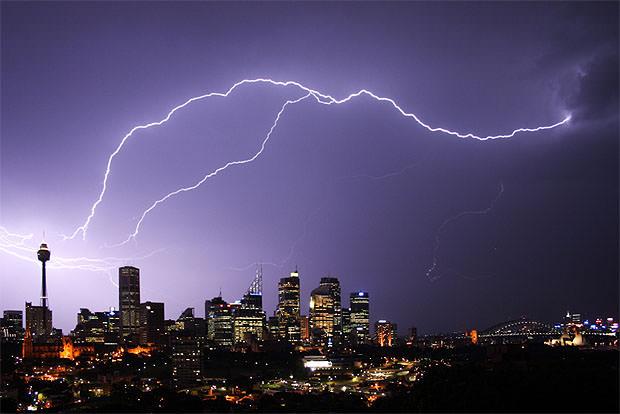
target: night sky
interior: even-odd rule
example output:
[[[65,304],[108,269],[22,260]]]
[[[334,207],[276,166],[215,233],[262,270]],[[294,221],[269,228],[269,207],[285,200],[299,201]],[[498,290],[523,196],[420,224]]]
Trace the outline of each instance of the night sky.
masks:
[[[618,2],[366,3],[68,2],[1,2],[1,178],[0,309],[23,309],[25,301],[39,302],[40,273],[34,252],[44,233],[53,255],[47,280],[55,327],[72,330],[80,307],[100,311],[118,305],[117,272],[62,268],[61,264],[102,262],[58,262],[58,258],[109,258],[107,268],[129,263],[141,269],[142,301],[165,301],[166,318],[176,318],[188,306],[202,317],[204,300],[221,292],[228,301],[239,299],[251,282],[257,261],[264,262],[264,303],[269,316],[277,303],[277,280],[298,266],[301,276],[302,312],[307,314],[309,294],[323,275],[339,277],[346,306],[349,292],[366,289],[371,295],[371,318],[397,321],[401,334],[414,325],[423,333],[479,328],[522,316],[552,322],[569,310],[589,316],[618,317]],[[83,241],[81,233],[72,240],[61,240],[83,224],[100,192],[108,158],[133,126],[161,120],[173,107],[196,95],[225,91],[239,80],[255,78],[293,80],[340,99],[363,88],[389,98],[430,125],[482,136],[509,133],[518,128],[551,125],[571,114],[570,122],[551,130],[516,134],[513,138],[483,141],[430,132],[384,103],[362,96],[346,104],[325,106],[308,99],[287,108],[261,156],[251,163],[229,167],[195,190],[171,198],[147,216],[136,239],[120,247],[108,247],[127,239],[144,209],[167,193],[192,184],[225,163],[254,155],[285,101],[305,95],[296,87],[242,85],[227,98],[206,98],[179,111],[163,126],[136,132],[113,161],[107,190]],[[23,246],[5,233],[34,234]]]

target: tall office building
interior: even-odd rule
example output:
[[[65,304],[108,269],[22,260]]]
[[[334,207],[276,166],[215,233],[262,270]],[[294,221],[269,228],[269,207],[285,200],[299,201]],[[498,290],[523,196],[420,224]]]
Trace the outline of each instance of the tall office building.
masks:
[[[385,320],[378,320],[375,324],[375,329],[376,341],[379,346],[384,347],[390,347],[394,345],[396,341],[397,335],[397,328],[396,324],[390,322]]]
[[[242,307],[248,309],[255,309],[262,310],[263,273],[261,264],[261,266],[257,268],[255,276],[245,294],[242,300]]]
[[[123,339],[134,340],[138,339],[140,320],[140,273],[138,268],[131,266],[119,267],[119,306],[121,314],[121,331]]]
[[[262,267],[257,269],[256,275],[246,293],[242,299],[239,307],[233,309],[233,318],[234,344],[246,343],[250,343],[257,340],[262,341],[264,336],[266,317],[262,309]]]
[[[140,324],[139,331],[140,343],[145,344],[154,344],[161,345],[165,336],[164,311],[164,303],[148,301],[140,305]]]
[[[200,385],[202,377],[203,350],[205,334],[205,320],[194,316],[194,308],[188,308],[180,315],[175,324],[175,329],[171,331],[172,371],[173,386],[177,389],[182,389],[191,388]]]
[[[108,311],[102,312],[102,319],[104,327],[104,333],[105,343],[110,345],[114,345],[120,343],[121,321],[120,312],[112,308]]]
[[[350,335],[352,335],[353,342],[359,344],[367,343],[370,339],[369,320],[369,297],[368,292],[358,291],[360,292],[354,292],[350,294]]]
[[[324,277],[320,279],[320,284],[328,287],[331,296],[333,300],[333,320],[334,318],[332,335],[336,343],[340,342],[342,337],[342,319],[341,296],[341,291],[340,284],[338,278],[334,277]]]
[[[25,303],[26,325],[26,330],[30,332],[32,339],[36,341],[50,336],[52,332],[52,313],[50,309],[45,306],[40,306],[32,305],[30,301]]]
[[[278,331],[281,339],[293,344],[299,343],[301,338],[300,315],[300,279],[297,269],[293,272],[291,272],[289,277],[281,278],[278,284],[278,305],[276,313],[279,323],[279,327]]]
[[[265,319],[264,314],[260,311],[241,307],[241,308],[235,310],[233,320],[234,342],[235,344],[248,343],[254,340],[262,341],[264,339]]]
[[[340,285],[338,279],[333,277],[326,277],[321,278],[319,287],[313,290],[311,294],[310,307],[310,326],[311,334],[314,340],[319,343],[336,344],[340,343],[342,338],[342,314]]]
[[[231,305],[224,301],[221,296],[217,296],[204,304],[209,307],[206,310],[206,325],[207,337],[211,343],[217,347],[222,348],[232,347],[234,340],[233,317]]]
[[[343,308],[341,309],[342,319],[342,329],[343,339],[344,337],[347,342],[350,342],[350,336],[352,329],[351,325],[350,308]]]
[[[311,292],[309,322],[311,334],[313,341],[320,344],[328,344],[333,336],[334,328],[334,300],[332,295],[328,286],[324,285],[320,285]]]

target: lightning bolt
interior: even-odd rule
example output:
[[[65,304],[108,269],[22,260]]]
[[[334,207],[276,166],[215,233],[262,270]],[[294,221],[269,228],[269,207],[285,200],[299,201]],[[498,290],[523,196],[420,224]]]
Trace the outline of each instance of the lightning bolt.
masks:
[[[183,187],[168,194],[152,203],[150,207],[144,211],[136,225],[133,233],[128,236],[126,240],[110,247],[116,247],[124,245],[136,237],[145,218],[148,214],[160,204],[164,202],[168,199],[181,193],[191,191],[197,188],[210,178],[215,176],[221,172],[232,166],[246,164],[251,162],[258,158],[263,152],[270,138],[287,106],[301,102],[313,94],[309,93],[300,98],[286,101],[281,108],[267,134],[263,140],[260,149],[252,156],[245,159],[228,162],[224,165],[205,175],[203,178],[193,185],[188,187]]]
[[[279,81],[262,78],[255,79],[245,79],[233,84],[226,92],[213,92],[193,97],[171,109],[163,119],[143,125],[135,126],[125,135],[113,153],[109,156],[105,171],[101,190],[97,199],[91,207],[90,212],[84,223],[80,226],[69,236],[63,236],[64,240],[73,239],[79,234],[85,239],[89,227],[95,215],[98,206],[102,202],[108,187],[108,180],[111,173],[112,162],[120,152],[127,141],[138,131],[162,125],[169,121],[174,114],[194,102],[213,97],[227,97],[239,87],[248,84],[266,84],[281,87],[293,86],[307,93],[303,99],[309,96],[313,96],[317,103],[325,105],[343,104],[361,96],[367,96],[379,102],[388,104],[404,117],[412,119],[418,124],[431,132],[443,133],[461,138],[469,138],[483,141],[506,138],[510,138],[521,132],[534,132],[556,128],[570,121],[570,115],[558,122],[550,125],[536,127],[518,128],[507,134],[481,136],[471,133],[463,133],[440,127],[434,127],[424,122],[415,114],[406,111],[391,98],[380,96],[366,89],[362,89],[341,99],[337,99],[332,96],[310,88],[296,81]],[[235,161],[229,163],[210,174],[193,186],[180,188],[157,201],[144,212],[134,232],[122,244],[134,238],[139,230],[139,226],[146,215],[154,208],[169,198],[182,192],[190,191],[198,187],[208,179],[232,165],[244,164],[253,161],[259,154],[247,160]],[[283,113],[284,107],[278,114],[275,125]]]
[[[28,234],[24,235],[10,232],[4,227],[0,225],[0,246],[5,244],[20,247],[25,245],[26,241],[33,239],[33,234]]]
[[[53,255],[47,266],[50,269],[85,270],[85,271],[109,273],[124,264],[149,258],[167,249],[162,248],[138,257],[107,257],[101,258],[79,257],[64,257]],[[39,267],[39,262],[35,258],[38,249],[25,244],[25,241],[32,240],[33,234],[23,235],[9,232],[5,227],[0,226],[0,251],[19,259],[33,264]]]
[[[500,183],[500,188],[498,193],[487,208],[480,210],[461,212],[443,221],[436,232],[433,254],[433,261],[426,273],[426,276],[432,281],[437,280],[440,276],[433,276],[434,271],[435,272],[438,265],[438,253],[440,246],[441,236],[446,227],[451,223],[465,216],[472,215],[485,215],[491,211],[504,192],[504,187],[503,183]]]

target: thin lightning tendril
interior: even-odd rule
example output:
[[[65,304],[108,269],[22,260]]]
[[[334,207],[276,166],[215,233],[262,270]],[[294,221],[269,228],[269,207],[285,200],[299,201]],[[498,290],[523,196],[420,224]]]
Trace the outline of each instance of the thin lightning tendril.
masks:
[[[102,185],[102,189],[95,203],[91,206],[90,213],[83,224],[76,229],[70,236],[63,236],[63,240],[74,239],[79,233],[85,239],[90,224],[95,215],[98,205],[102,202],[108,187],[108,181],[113,160],[120,152],[127,141],[137,131],[163,125],[179,110],[197,101],[212,97],[227,97],[240,86],[247,84],[256,84],[260,83],[283,87],[294,86],[308,93],[304,99],[310,95],[314,97],[317,103],[325,105],[343,104],[363,95],[370,97],[380,102],[388,103],[403,116],[412,119],[430,132],[438,132],[462,138],[469,138],[484,141],[512,137],[518,133],[525,132],[533,132],[555,128],[570,121],[570,115],[555,124],[531,128],[518,128],[507,134],[480,136],[470,133],[462,133],[439,127],[433,127],[423,122],[417,115],[405,111],[393,99],[377,95],[365,89],[360,90],[341,99],[337,99],[332,96],[307,87],[296,81],[277,81],[270,79],[259,78],[257,79],[245,79],[236,83],[225,92],[213,92],[191,98],[170,110],[164,118],[158,121],[134,127],[125,135],[115,150],[108,159]],[[197,188],[203,181],[196,185],[180,189],[173,193],[169,194],[170,196]],[[165,200],[159,200],[143,214],[142,218],[155,207]],[[250,162],[246,161],[226,164],[224,170],[227,166]],[[129,240],[134,238],[137,233],[130,235]],[[278,119],[282,112],[278,113]]]
[[[489,213],[493,208],[504,192],[504,187],[503,183],[500,183],[500,188],[498,193],[487,208],[480,210],[461,212],[444,220],[437,230],[433,252],[433,261],[426,273],[426,276],[432,281],[436,280],[441,276],[432,276],[436,271],[438,264],[438,253],[440,246],[441,236],[447,226],[454,221],[459,219],[464,216],[471,215],[484,215]]]
[[[128,263],[146,259],[166,249],[159,249],[143,256],[137,257],[108,257],[100,258],[78,257],[70,257],[70,258],[53,255],[50,261],[47,265],[49,269],[83,270],[87,271],[108,273],[121,265]],[[6,228],[0,226],[0,251],[21,260],[26,261],[38,266],[39,262],[35,259],[38,248],[28,246],[24,243],[33,238],[33,234],[23,235],[9,232]]]
[[[310,221],[323,209],[324,205],[321,205],[307,217],[304,224],[302,233],[297,237],[291,245],[288,253],[286,257],[282,259],[279,263],[273,262],[265,262],[261,261],[257,262],[253,262],[247,265],[239,267],[229,267],[225,269],[230,270],[240,272],[245,271],[251,268],[259,265],[266,266],[272,266],[276,268],[281,269],[290,261],[298,246],[301,241],[307,237]]]

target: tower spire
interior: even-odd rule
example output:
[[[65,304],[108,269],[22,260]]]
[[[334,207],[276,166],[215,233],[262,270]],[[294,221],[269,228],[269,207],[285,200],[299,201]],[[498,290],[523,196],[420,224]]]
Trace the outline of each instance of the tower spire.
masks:
[[[41,300],[40,304],[42,308],[43,316],[43,332],[48,336],[51,332],[51,312],[49,315],[49,322],[48,319],[48,302],[46,282],[46,262],[50,260],[51,254],[46,243],[41,243],[40,248],[37,253],[38,260],[42,262],[42,279]]]
[[[262,262],[261,264],[257,264],[256,273],[254,278],[251,284],[248,289],[247,293],[254,295],[262,295],[263,283],[263,273]]]
[[[46,281],[46,262],[50,260],[51,254],[46,243],[41,243],[40,248],[37,253],[38,260],[42,262],[42,282],[41,297],[41,301],[40,305],[45,308],[49,307],[48,306],[47,290]]]

